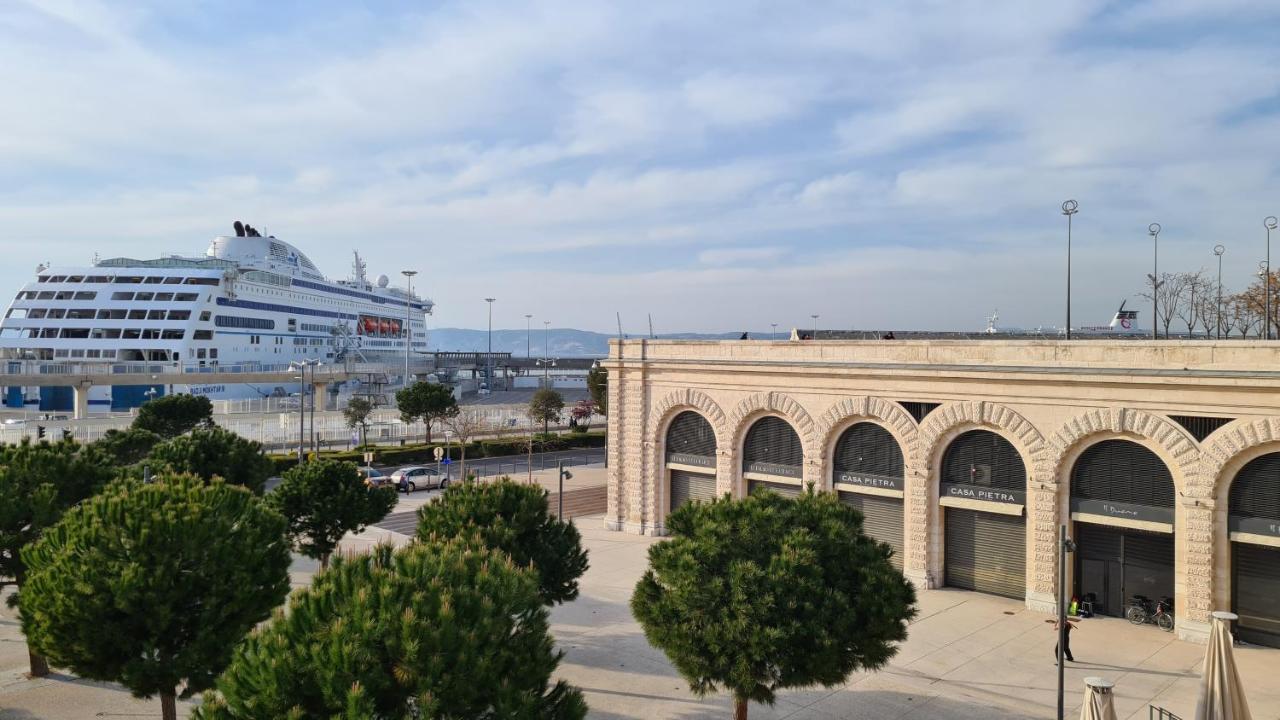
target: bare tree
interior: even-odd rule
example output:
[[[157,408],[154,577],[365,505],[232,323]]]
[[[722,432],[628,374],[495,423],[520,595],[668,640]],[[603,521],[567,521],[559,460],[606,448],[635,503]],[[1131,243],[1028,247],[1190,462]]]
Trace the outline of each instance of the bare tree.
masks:
[[[1228,294],[1224,294],[1222,300],[1220,311],[1221,333],[1222,337],[1229,339],[1231,332],[1238,322],[1237,309],[1234,295]]]
[[[1180,291],[1179,296],[1173,309],[1176,315],[1187,328],[1187,336],[1194,337],[1196,328],[1204,317],[1205,306],[1204,299],[1210,292],[1209,288],[1210,284],[1205,275],[1205,271],[1201,269],[1194,272],[1175,273],[1179,280],[1175,285]]]
[[[461,447],[460,468],[459,473],[462,480],[467,481],[466,466],[466,452],[467,444],[486,428],[487,422],[484,416],[479,412],[473,409],[462,409],[456,414],[443,420],[445,427],[453,433],[459,440]]]
[[[1233,323],[1240,333],[1241,338],[1247,338],[1254,328],[1259,327],[1261,318],[1261,312],[1255,310],[1251,298],[1245,293],[1239,293],[1232,296],[1230,306]]]
[[[1157,316],[1153,318],[1154,327],[1163,329],[1164,335],[1168,338],[1169,328],[1174,318],[1178,316],[1179,304],[1185,294],[1183,288],[1187,278],[1185,273],[1162,273],[1158,284],[1152,287],[1154,278],[1150,275],[1146,276],[1148,290],[1141,296],[1149,300],[1154,296],[1158,302],[1156,310]]]

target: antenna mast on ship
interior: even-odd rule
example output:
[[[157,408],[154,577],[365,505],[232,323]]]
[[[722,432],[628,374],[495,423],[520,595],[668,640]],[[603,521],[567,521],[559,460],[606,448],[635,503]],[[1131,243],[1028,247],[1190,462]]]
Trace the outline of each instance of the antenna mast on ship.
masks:
[[[367,280],[366,273],[367,265],[360,257],[358,251],[353,251],[354,258],[353,265],[353,281],[361,285],[362,287],[367,285]]]

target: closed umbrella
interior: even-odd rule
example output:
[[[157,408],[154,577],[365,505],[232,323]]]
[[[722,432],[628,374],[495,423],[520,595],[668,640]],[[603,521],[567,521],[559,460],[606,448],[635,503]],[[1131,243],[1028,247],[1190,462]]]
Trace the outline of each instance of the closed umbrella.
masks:
[[[1083,704],[1081,709],[1080,720],[1117,720],[1112,698],[1113,683],[1100,677],[1086,677],[1084,680],[1086,687]]]
[[[1211,631],[1206,653],[1195,720],[1252,720],[1237,669],[1234,661],[1232,636],[1230,631],[1231,623],[1238,619],[1237,615],[1227,612],[1214,612]]]

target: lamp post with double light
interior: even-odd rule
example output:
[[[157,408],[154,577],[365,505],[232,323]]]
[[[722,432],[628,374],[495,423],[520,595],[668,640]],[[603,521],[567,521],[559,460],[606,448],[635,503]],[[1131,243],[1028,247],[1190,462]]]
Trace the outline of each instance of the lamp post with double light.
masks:
[[[1148,232],[1153,240],[1153,272],[1150,277],[1152,285],[1152,291],[1153,311],[1152,320],[1153,324],[1152,339],[1158,339],[1158,291],[1161,284],[1158,273],[1158,236],[1162,229],[1160,224],[1154,222],[1149,225]]]
[[[1216,322],[1215,335],[1218,340],[1222,338],[1221,330],[1222,312],[1222,287],[1221,283],[1222,267],[1222,258],[1226,249],[1224,245],[1219,244],[1214,247],[1213,251],[1218,260],[1217,290],[1216,305]]]
[[[817,341],[818,328],[817,321],[820,316],[817,314],[811,314],[814,324],[813,340]]]
[[[532,314],[525,314],[527,325],[526,350],[526,358],[531,357],[531,322]]]
[[[1264,219],[1264,226],[1266,230],[1266,252],[1264,285],[1265,311],[1264,321],[1265,325],[1265,339],[1271,339],[1271,296],[1270,287],[1271,283],[1270,260],[1270,245],[1271,231],[1277,228],[1278,221],[1275,216],[1269,216]]]
[[[1072,229],[1072,216],[1078,212],[1078,202],[1073,199],[1068,199],[1061,204],[1061,210],[1068,220],[1067,251],[1066,282],[1066,339],[1070,340],[1072,336],[1071,315],[1071,251]]]
[[[486,387],[490,394],[493,390],[493,375],[492,352],[492,309],[495,298],[490,297],[485,299],[488,306],[488,328],[487,335],[488,339],[487,343],[486,374]]]
[[[407,292],[405,301],[406,307],[405,323],[403,329],[405,349],[404,385],[407,389],[410,379],[410,362],[411,340],[412,336],[411,327],[411,312],[413,295],[412,290],[412,278],[419,271],[413,270],[402,270],[401,272],[407,279]]]

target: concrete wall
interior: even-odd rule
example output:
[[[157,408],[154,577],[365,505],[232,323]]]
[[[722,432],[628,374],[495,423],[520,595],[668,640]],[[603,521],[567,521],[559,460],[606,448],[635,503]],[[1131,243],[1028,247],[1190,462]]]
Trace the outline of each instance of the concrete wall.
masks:
[[[1020,451],[1027,468],[1027,606],[1048,612],[1054,608],[1057,525],[1070,522],[1069,489],[1072,464],[1087,447],[1104,439],[1121,438],[1144,444],[1167,464],[1175,482],[1175,593],[1179,635],[1194,639],[1206,636],[1210,611],[1230,606],[1230,548],[1226,528],[1227,491],[1233,475],[1248,459],[1280,450],[1280,343],[1241,341],[830,341],[810,342],[614,340],[608,361],[610,457],[607,527],[633,532],[663,535],[668,500],[663,444],[668,423],[682,410],[697,410],[709,420],[717,435],[717,486],[720,493],[745,494],[741,455],[746,430],[762,415],[786,418],[799,433],[805,452],[803,480],[825,490],[832,488],[831,454],[840,433],[856,421],[875,421],[892,433],[902,448],[906,464],[904,573],[921,587],[938,586],[943,575],[943,540],[937,478],[942,455],[950,440],[968,429],[985,428],[1003,435]],[[1169,415],[1205,415],[1234,419],[1199,442]],[[919,424],[898,404],[903,400],[941,404]]]

